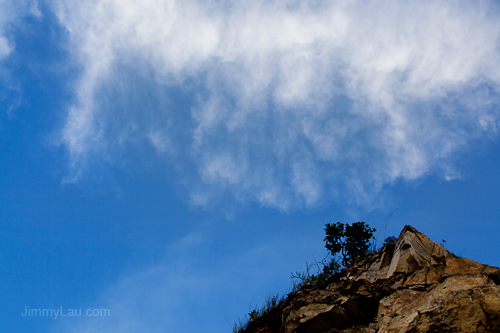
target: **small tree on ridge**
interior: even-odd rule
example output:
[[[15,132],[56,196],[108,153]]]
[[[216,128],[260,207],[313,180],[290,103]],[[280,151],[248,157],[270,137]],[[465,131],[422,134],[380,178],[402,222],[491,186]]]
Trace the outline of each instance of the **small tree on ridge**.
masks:
[[[350,225],[339,222],[333,224],[328,222],[325,226],[325,230],[326,236],[324,240],[326,242],[325,246],[334,257],[339,253],[342,258],[342,265],[345,267],[353,263],[356,258],[367,254],[369,249],[369,241],[373,238],[373,234],[376,230],[375,228],[371,228],[364,222],[356,222]]]

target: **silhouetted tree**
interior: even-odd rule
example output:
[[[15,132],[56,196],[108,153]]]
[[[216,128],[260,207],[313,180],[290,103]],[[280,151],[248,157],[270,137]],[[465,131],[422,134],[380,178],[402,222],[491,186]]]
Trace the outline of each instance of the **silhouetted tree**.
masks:
[[[338,222],[334,224],[330,223],[325,225],[325,230],[326,236],[324,240],[326,243],[326,248],[331,252],[332,256],[337,256],[339,253],[342,258],[342,265],[347,266],[353,263],[356,258],[367,254],[370,246],[369,241],[373,238],[373,234],[376,230],[375,228],[371,228],[364,222],[356,222],[351,225]]]

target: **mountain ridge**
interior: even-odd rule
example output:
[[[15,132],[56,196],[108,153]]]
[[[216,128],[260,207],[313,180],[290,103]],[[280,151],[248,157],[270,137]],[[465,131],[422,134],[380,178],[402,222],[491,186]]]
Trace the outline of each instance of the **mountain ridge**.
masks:
[[[403,229],[395,243],[387,245],[378,252],[374,252],[356,260],[352,265],[335,274],[324,283],[317,286],[304,286],[299,290],[291,293],[272,310],[250,322],[242,332],[247,333],[399,333],[442,332],[500,332],[500,268],[481,264],[469,259],[459,257],[450,252],[441,244],[437,244],[408,224]]]

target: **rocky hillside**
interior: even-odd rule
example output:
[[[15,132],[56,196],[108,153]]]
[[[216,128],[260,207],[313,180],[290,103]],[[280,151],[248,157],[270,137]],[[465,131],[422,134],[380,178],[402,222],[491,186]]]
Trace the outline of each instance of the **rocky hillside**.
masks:
[[[300,290],[291,294],[274,309],[262,317],[248,324],[245,333],[304,333],[308,332],[321,333],[347,333],[460,332],[500,332],[500,268],[483,265],[468,259],[458,257],[448,251],[441,245],[434,242],[411,226],[405,226],[395,244],[387,246],[378,253],[372,253],[356,262],[350,267],[330,278],[324,285],[312,288],[304,287]]]

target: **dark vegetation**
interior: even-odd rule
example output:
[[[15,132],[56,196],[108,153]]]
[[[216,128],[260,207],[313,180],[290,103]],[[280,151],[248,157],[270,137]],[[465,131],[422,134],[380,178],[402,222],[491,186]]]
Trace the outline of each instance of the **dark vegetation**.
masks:
[[[362,222],[356,222],[351,225],[338,222],[335,224],[328,223],[325,228],[326,238],[325,236],[326,248],[331,252],[332,256],[341,255],[342,263],[345,267],[353,263],[356,258],[367,254],[370,246],[369,242],[373,237],[373,233],[377,230]]]
[[[316,261],[311,264],[306,264],[306,270],[302,272],[291,273],[292,283],[291,294],[303,288],[321,286],[331,279],[335,274],[354,263],[356,259],[376,250],[376,243],[374,237],[375,228],[370,228],[366,222],[356,222],[350,225],[338,222],[333,224],[329,223],[325,225],[325,246],[329,252],[327,256],[319,262]],[[261,308],[256,308],[248,313],[248,317],[243,320],[238,320],[233,326],[233,333],[243,333],[262,320],[273,315],[272,310],[274,309],[285,300],[287,296],[274,295],[269,297]],[[381,247],[395,242],[396,238],[392,236],[385,239]],[[310,273],[314,268],[317,273]]]

